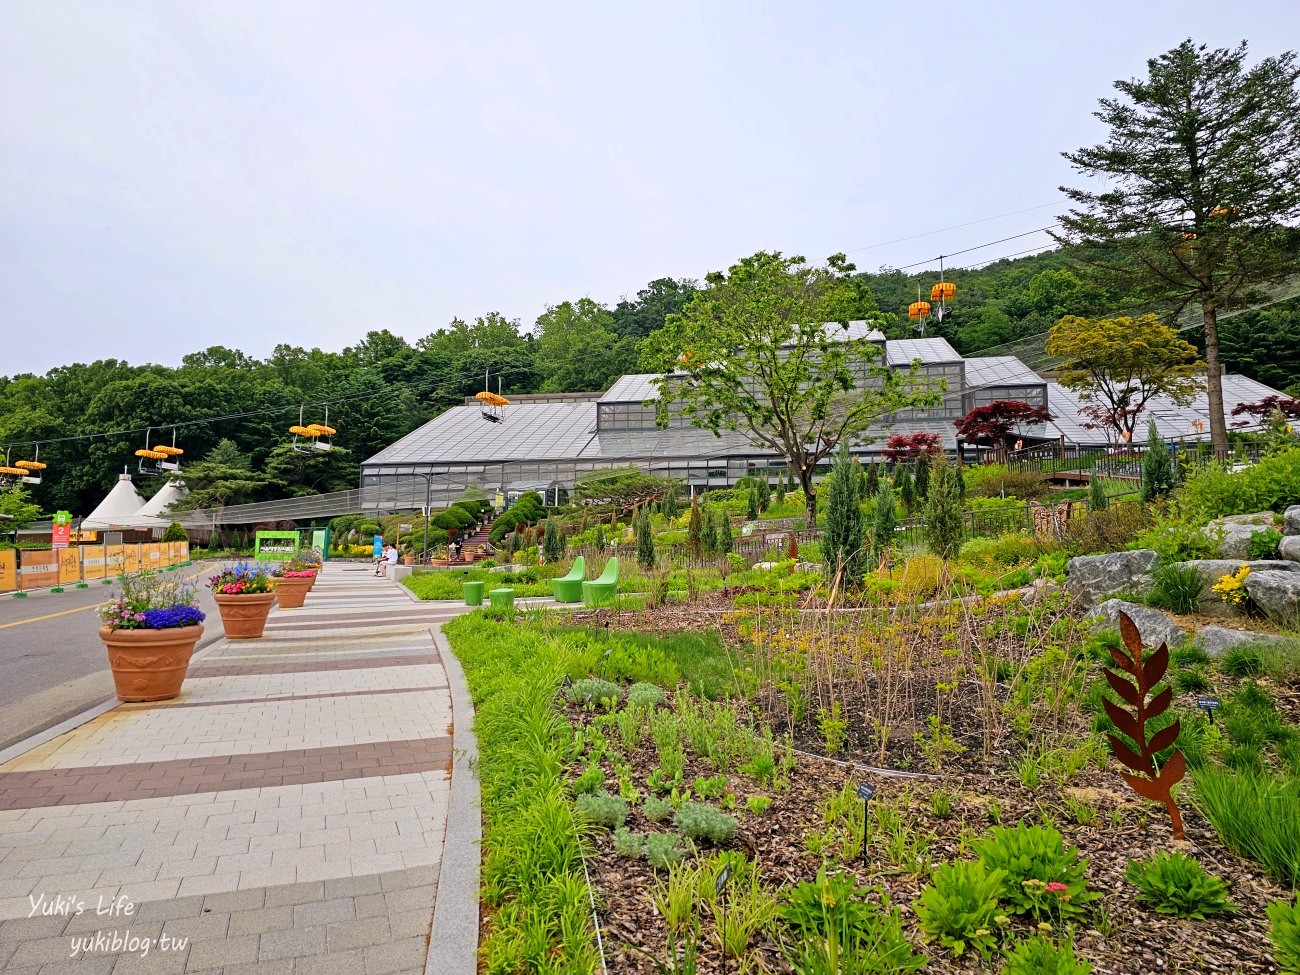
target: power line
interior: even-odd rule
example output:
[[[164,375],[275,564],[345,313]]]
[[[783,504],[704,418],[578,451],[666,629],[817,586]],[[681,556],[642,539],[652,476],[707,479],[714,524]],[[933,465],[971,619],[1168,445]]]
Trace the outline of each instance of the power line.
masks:
[[[1002,243],[1049,230],[1060,225],[1055,222],[1044,227],[992,241],[947,254],[936,255],[936,257],[889,269],[895,271],[900,271],[919,266],[932,264],[937,261],[982,249]]]
[[[919,239],[941,233],[989,222],[1009,216],[1020,214],[1058,205],[1068,199],[1063,197],[1055,201],[979,219],[965,223],[905,237],[847,250],[846,254],[859,252],[893,244]]]

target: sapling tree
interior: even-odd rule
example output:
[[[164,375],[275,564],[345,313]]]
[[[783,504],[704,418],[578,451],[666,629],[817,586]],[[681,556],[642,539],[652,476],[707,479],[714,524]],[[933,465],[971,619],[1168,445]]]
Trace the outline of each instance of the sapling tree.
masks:
[[[547,561],[556,561],[563,556],[565,549],[565,541],[558,528],[557,520],[553,517],[546,519],[542,543],[542,553]]]
[[[711,504],[702,511],[701,539],[701,547],[704,556],[709,557],[715,556],[718,552],[718,541],[716,517]]]
[[[883,559],[892,547],[894,532],[897,522],[894,494],[888,478],[881,477],[877,491],[871,530],[871,541],[872,559],[877,560]]]
[[[717,525],[716,529],[717,545],[717,554],[725,556],[733,551],[733,537],[730,519],[724,509],[718,508],[716,512]]]
[[[770,505],[772,493],[770,484],[765,474],[758,480],[758,508],[760,513],[766,512]]]
[[[842,444],[836,453],[828,481],[825,530],[822,537],[823,560],[828,583],[847,589],[860,587],[865,573],[864,554],[866,535],[864,518],[860,503],[858,470],[852,460],[846,444]]]
[[[751,486],[747,492],[747,518],[751,521],[756,520],[759,516],[759,498],[757,489]]]
[[[698,498],[692,497],[690,512],[687,528],[687,537],[686,541],[688,554],[692,560],[699,561],[703,555],[703,530]]]
[[[960,497],[957,485],[959,473],[942,453],[935,461],[931,477],[929,497],[924,508],[925,536],[931,550],[934,554],[946,559],[952,559],[956,557],[965,538],[965,531],[962,517]]]
[[[1148,502],[1169,494],[1175,488],[1175,476],[1172,462],[1166,444],[1158,429],[1155,419],[1151,418],[1148,424],[1146,448],[1143,458],[1140,487],[1140,497],[1143,502]]]
[[[915,468],[914,483],[916,497],[923,502],[928,498],[930,485],[931,454],[924,452],[917,457]]]
[[[650,515],[648,511],[643,513],[637,522],[636,537],[636,555],[638,564],[642,569],[653,570],[656,564],[656,554]]]
[[[1089,511],[1102,511],[1108,507],[1108,500],[1102,478],[1094,472],[1090,478],[1089,484],[1088,507]]]
[[[901,464],[896,470],[894,481],[905,510],[909,515],[913,513],[916,503],[916,490],[909,465]]]

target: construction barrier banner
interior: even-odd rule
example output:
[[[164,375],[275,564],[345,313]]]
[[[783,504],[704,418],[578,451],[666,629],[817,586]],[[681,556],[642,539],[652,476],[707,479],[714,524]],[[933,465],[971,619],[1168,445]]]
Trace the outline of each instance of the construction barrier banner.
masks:
[[[105,578],[114,578],[122,574],[125,570],[125,546],[105,546]]]
[[[21,588],[25,590],[57,586],[59,582],[59,563],[56,552],[50,551],[41,551],[25,550],[21,552],[20,569]]]
[[[72,585],[81,581],[81,557],[78,547],[70,547],[59,550],[59,585]]]
[[[181,561],[189,561],[190,556],[189,551],[189,545],[188,541],[175,543],[178,545]]]
[[[171,553],[171,543],[158,543],[157,547],[159,555],[159,560],[158,565],[165,567],[173,564]]]
[[[140,544],[128,544],[123,547],[124,551],[124,559],[122,569],[123,574],[138,573],[141,567],[140,548]]]
[[[106,574],[106,548],[102,546],[82,546],[80,550],[82,554],[82,565],[83,579],[87,581],[104,579]]]
[[[163,565],[161,554],[161,547],[159,543],[148,543],[143,546],[143,555],[144,563],[143,568],[156,570]]]
[[[15,591],[18,586],[18,578],[16,552],[12,550],[0,551],[0,593]]]

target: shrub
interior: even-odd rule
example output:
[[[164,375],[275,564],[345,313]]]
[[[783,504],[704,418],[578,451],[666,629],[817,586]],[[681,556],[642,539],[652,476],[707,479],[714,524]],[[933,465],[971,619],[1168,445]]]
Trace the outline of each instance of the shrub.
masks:
[[[762,795],[753,795],[748,798],[746,805],[749,812],[755,815],[763,815],[771,805],[772,801],[770,797]]]
[[[1264,510],[1281,511],[1287,506],[1300,503],[1300,446],[1264,457],[1258,463],[1237,471],[1230,471],[1216,463],[1193,469],[1178,494],[1189,510],[1207,519],[1223,515],[1251,513]]]
[[[1002,874],[1004,886],[1001,897],[1015,914],[1030,914],[1037,919],[1054,916],[1077,917],[1085,913],[1086,904],[1099,896],[1087,891],[1085,874],[1088,861],[1081,858],[1077,849],[1065,847],[1061,834],[1054,827],[1022,823],[1012,827],[994,827],[986,836],[974,842],[973,849],[988,868]]]
[[[623,825],[614,830],[614,845],[615,851],[618,855],[633,859],[640,859],[645,855],[646,835],[633,833]]]
[[[596,765],[588,768],[574,780],[573,787],[575,794],[594,794],[602,790],[605,784],[605,776],[602,770]]]
[[[685,802],[678,810],[674,818],[674,826],[688,837],[695,840],[705,840],[715,844],[721,844],[730,840],[738,825],[736,818],[722,812],[713,806],[705,803]]]
[[[1140,499],[1144,502],[1149,502],[1169,494],[1175,486],[1175,478],[1172,461],[1163,438],[1160,434],[1154,417],[1149,419],[1146,447],[1142,460],[1140,488]]]
[[[570,702],[577,703],[616,703],[623,695],[618,685],[601,678],[586,678],[575,682],[568,688],[566,696]]]
[[[1261,655],[1257,647],[1249,644],[1230,647],[1219,660],[1219,668],[1224,674],[1235,677],[1246,677],[1258,675],[1263,669],[1263,663]]]
[[[665,693],[663,689],[653,684],[638,682],[629,687],[626,696],[626,706],[630,708],[641,708],[650,709],[655,707],[664,699]]]
[[[996,945],[998,899],[1003,889],[1006,875],[1002,870],[989,870],[983,861],[964,861],[942,865],[933,873],[931,883],[924,888],[913,906],[922,930],[929,940],[936,940],[959,957],[972,949],[985,959]]]
[[[1129,860],[1125,876],[1139,891],[1138,899],[1147,907],[1159,913],[1190,919],[1201,920],[1208,916],[1237,909],[1227,899],[1228,886],[1222,879],[1208,875],[1198,861],[1179,851],[1171,852],[1162,850],[1146,860]]]
[[[576,812],[579,818],[587,822],[613,829],[623,825],[629,812],[627,802],[621,798],[603,792],[592,795],[578,795],[576,802]]]
[[[1193,568],[1174,564],[1161,566],[1154,574],[1152,590],[1147,601],[1149,605],[1183,614],[1195,613],[1205,585],[1199,574]]]
[[[1066,535],[1074,549],[1081,555],[1103,552],[1112,552],[1125,549],[1136,540],[1140,547],[1150,547],[1142,534],[1148,523],[1148,509],[1144,506],[1129,502],[1113,503],[1104,511],[1090,511],[1083,517],[1070,519],[1065,528]]]
[[[1035,499],[1048,491],[1049,487],[1043,475],[1035,472],[1012,472],[1004,468],[991,468],[989,473],[976,473],[972,478],[972,472],[979,472],[980,468],[966,467],[965,472],[967,491],[970,495],[977,497],[1001,497],[1012,496],[1026,500]]]
[[[957,483],[958,473],[942,453],[935,461],[930,477],[929,496],[924,509],[926,540],[932,552],[941,557],[949,559],[955,558],[965,538],[965,528],[961,512],[961,501]]]
[[[671,801],[665,798],[650,796],[645,799],[643,806],[643,813],[650,822],[664,822],[672,815],[673,809]]]
[[[161,537],[161,542],[188,542],[188,535],[179,522],[172,521]]]
[[[822,539],[827,584],[837,584],[842,588],[856,589],[860,586],[865,572],[864,555],[866,528],[859,493],[858,468],[851,458],[847,443],[842,443],[836,454],[829,479],[826,506],[826,526]]]
[[[945,565],[940,557],[929,555],[916,555],[909,559],[900,570],[896,570],[896,595],[906,599],[926,598],[934,594],[945,581]]]
[[[1060,945],[1054,944],[1048,937],[1036,936],[1014,943],[1006,953],[1001,975],[1090,975],[1092,967],[1088,962],[1076,957],[1073,945],[1069,940],[1062,941]]]
[[[870,531],[871,555],[873,561],[878,561],[893,547],[894,531],[897,521],[895,502],[892,488],[887,478],[881,477],[874,501],[873,516]],[[795,537],[792,533],[791,540],[793,546]]]
[[[1284,536],[1274,528],[1268,528],[1262,531],[1254,533],[1250,538],[1248,543],[1247,556],[1249,560],[1260,560],[1275,559],[1279,557],[1279,548]]]
[[[785,948],[786,958],[797,973],[862,973],[866,975],[897,975],[922,969],[928,959],[915,953],[904,935],[899,911],[882,895],[879,909],[869,902],[867,890],[857,888],[851,875],[840,873],[828,874],[824,865],[813,882],[803,882],[791,888],[779,914],[796,936]]]
[[[1289,903],[1282,901],[1272,903],[1267,906],[1267,915],[1271,923],[1269,937],[1274,949],[1274,958],[1284,973],[1288,975],[1300,975],[1300,899],[1294,899]]]
[[[1166,563],[1199,559],[1215,559],[1219,557],[1219,547],[1223,536],[1220,530],[1208,530],[1205,526],[1206,520],[1178,510],[1168,510],[1159,514],[1147,528],[1139,533],[1134,542],[1135,547],[1155,550]]]
[[[682,861],[686,854],[687,850],[680,837],[674,834],[654,833],[646,835],[645,846],[645,855],[648,863],[653,867],[659,869],[666,869]]]

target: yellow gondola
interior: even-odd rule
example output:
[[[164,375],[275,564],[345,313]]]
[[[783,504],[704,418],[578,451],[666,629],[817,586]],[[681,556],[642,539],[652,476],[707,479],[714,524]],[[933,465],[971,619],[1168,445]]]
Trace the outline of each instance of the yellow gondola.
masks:
[[[491,422],[501,422],[503,418],[501,411],[503,407],[510,405],[509,400],[502,395],[488,391],[481,391],[474,396],[482,404],[481,415]]]
[[[931,301],[946,301],[954,298],[956,289],[955,284],[948,282],[941,282],[932,286],[931,293]]]
[[[307,454],[318,451],[328,451],[332,449],[332,437],[337,431],[328,424],[328,406],[325,411],[325,423],[304,424],[305,406],[300,406],[300,414],[298,423],[290,427],[289,431],[294,437],[292,445],[296,452]]]
[[[930,316],[931,306],[929,302],[921,301],[911,303],[908,307],[909,319],[924,319]]]

